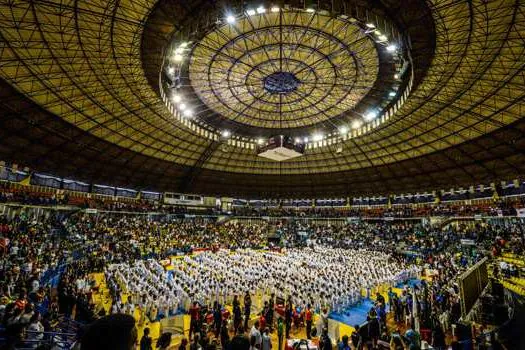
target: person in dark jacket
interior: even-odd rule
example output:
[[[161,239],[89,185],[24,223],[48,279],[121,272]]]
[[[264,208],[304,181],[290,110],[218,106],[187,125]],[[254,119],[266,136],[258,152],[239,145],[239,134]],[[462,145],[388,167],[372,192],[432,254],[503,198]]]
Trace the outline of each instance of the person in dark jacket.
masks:
[[[152,340],[150,336],[149,337],[150,331],[150,330],[147,326],[144,330],[144,333],[140,341],[140,350],[152,350]]]

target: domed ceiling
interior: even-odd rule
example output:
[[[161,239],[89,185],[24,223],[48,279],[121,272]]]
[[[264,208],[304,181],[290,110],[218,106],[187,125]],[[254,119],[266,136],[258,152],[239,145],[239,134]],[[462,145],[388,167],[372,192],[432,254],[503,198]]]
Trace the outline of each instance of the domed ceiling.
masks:
[[[81,180],[132,188],[256,197],[312,197],[368,195],[439,189],[516,178],[525,174],[524,99],[525,91],[525,12],[521,1],[449,1],[441,0],[373,1],[333,1],[247,2],[200,0],[33,1],[23,0],[0,2],[0,105],[0,158],[45,172]],[[287,134],[307,146],[303,156],[279,163],[257,156],[256,145],[270,136]]]

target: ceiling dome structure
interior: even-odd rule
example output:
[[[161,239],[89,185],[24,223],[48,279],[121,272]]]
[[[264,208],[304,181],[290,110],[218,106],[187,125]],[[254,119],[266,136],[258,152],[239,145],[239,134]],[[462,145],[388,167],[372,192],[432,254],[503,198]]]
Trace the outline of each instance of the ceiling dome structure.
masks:
[[[250,197],[304,197],[369,195],[449,188],[516,178],[525,174],[525,124],[523,99],[525,92],[525,14],[521,1],[466,1],[432,0],[381,1],[339,0],[273,2],[153,0],[86,1],[82,0],[23,0],[0,3],[0,96],[0,158],[56,175],[92,182],[141,189]],[[256,142],[278,134],[288,135],[307,145],[303,156],[278,163],[256,156]]]

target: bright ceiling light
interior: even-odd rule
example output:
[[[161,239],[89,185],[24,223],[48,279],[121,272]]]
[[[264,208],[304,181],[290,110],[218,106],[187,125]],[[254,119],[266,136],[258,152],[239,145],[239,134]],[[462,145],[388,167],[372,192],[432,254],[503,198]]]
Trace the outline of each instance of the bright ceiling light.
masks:
[[[231,134],[229,130],[223,130],[221,134],[224,138],[228,138]]]
[[[260,146],[261,145],[264,143],[264,139],[260,138],[257,140],[257,142]]]
[[[396,92],[395,91],[391,91],[390,93],[389,91],[389,96],[393,97],[396,96]]]
[[[375,34],[378,36],[382,35],[381,31],[379,30],[375,30],[374,33]]]
[[[307,143],[309,141],[308,137],[304,137],[303,141],[305,142],[303,143]]]
[[[179,45],[181,46],[179,47],[184,48],[188,46],[188,43],[186,42],[184,42]]]
[[[312,136],[314,142],[318,142],[322,140],[323,140],[323,135],[321,134],[314,134],[313,137]]]
[[[361,120],[354,120],[352,123],[352,127],[353,129],[357,129],[361,127],[362,125],[362,124]]]
[[[226,18],[227,23],[231,24],[235,23],[235,17],[232,15],[228,15]]]
[[[372,29],[375,28],[375,25],[371,23],[367,23],[366,26],[367,27]]]
[[[183,115],[185,117],[191,117],[193,116],[193,112],[189,109],[185,109],[187,110],[184,110]]]
[[[178,109],[181,111],[183,111],[188,107],[183,103],[182,103],[178,105]]]
[[[176,104],[177,103],[181,102],[182,98],[180,95],[177,94],[173,96],[173,100]]]
[[[248,9],[246,12],[248,16],[252,16],[255,15],[256,11],[252,9]]]
[[[379,114],[375,111],[370,111],[364,115],[365,120],[367,121],[371,121],[375,119],[378,115]]]
[[[344,134],[348,133],[348,127],[344,126],[341,126],[339,129],[340,134],[344,135]]]
[[[394,44],[391,44],[386,47],[386,48],[388,52],[395,52],[397,48],[398,47]]]
[[[168,73],[171,75],[173,75],[175,72],[175,68],[173,67],[169,67],[168,69]]]
[[[174,61],[179,62],[183,60],[183,56],[179,54],[176,54],[174,57]]]
[[[399,79],[399,74],[394,74],[394,79]]]
[[[280,10],[280,8],[278,7],[271,7],[270,11],[274,13],[279,12]]]
[[[384,35],[380,35],[378,38],[379,40],[384,41],[388,40],[388,38]]]
[[[306,11],[307,12],[311,13],[315,12],[315,9],[311,8],[307,8]]]
[[[181,55],[184,51],[184,48],[180,47],[176,49],[175,50],[175,54]]]
[[[302,140],[298,137],[295,138],[295,143],[300,143],[301,141]]]
[[[257,8],[257,13],[260,14],[261,14],[266,12],[266,8],[265,8],[261,6]]]

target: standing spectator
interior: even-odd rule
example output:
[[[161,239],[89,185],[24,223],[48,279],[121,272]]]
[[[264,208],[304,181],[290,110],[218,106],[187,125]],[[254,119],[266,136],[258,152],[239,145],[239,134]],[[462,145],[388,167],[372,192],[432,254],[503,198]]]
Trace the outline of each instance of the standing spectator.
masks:
[[[307,339],[311,339],[311,331],[313,318],[313,314],[309,303],[307,306],[305,312],[306,329],[306,333]]]
[[[251,303],[251,297],[249,293],[249,291],[246,291],[244,298],[244,318],[245,316],[244,325],[244,329],[248,329],[248,324],[250,317],[252,301]]]
[[[149,327],[144,328],[144,332],[143,336],[140,341],[140,350],[152,350],[152,340],[150,336],[149,337],[150,331]]]

